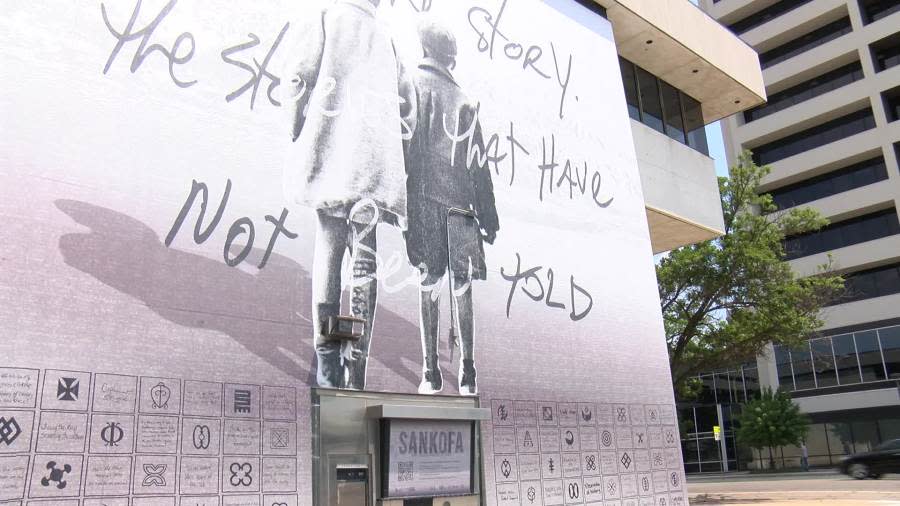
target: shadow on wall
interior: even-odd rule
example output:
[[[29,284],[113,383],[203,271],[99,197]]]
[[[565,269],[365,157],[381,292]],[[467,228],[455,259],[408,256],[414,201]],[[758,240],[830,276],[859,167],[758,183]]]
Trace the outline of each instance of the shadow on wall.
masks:
[[[311,324],[311,286],[309,274],[300,264],[284,256],[272,254],[266,267],[252,274],[228,266],[222,261],[166,247],[156,233],[143,222],[109,209],[78,201],[56,200],[56,206],[79,224],[89,228],[90,232],[63,235],[59,241],[60,250],[67,265],[86,273],[112,288],[139,300],[166,320],[185,327],[207,329],[224,333],[252,353],[288,375],[315,385],[315,379]],[[418,346],[405,346],[402,339],[379,339],[376,360],[414,387],[419,383],[418,373],[408,368],[403,362],[417,364],[421,362]],[[377,335],[418,336],[418,328],[395,313],[379,306],[376,327]],[[257,264],[265,251],[254,249],[248,259],[250,265]]]

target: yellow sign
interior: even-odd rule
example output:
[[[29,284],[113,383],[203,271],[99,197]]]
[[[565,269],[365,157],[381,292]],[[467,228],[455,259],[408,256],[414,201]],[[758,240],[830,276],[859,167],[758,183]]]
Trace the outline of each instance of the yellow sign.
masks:
[[[716,441],[721,441],[721,427],[719,426],[714,426],[713,429],[714,437]]]

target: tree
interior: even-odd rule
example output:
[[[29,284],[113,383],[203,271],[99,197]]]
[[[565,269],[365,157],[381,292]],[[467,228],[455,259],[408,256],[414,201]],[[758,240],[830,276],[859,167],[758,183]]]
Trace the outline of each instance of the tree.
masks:
[[[690,380],[699,374],[747,362],[763,352],[768,342],[793,346],[803,343],[822,323],[819,316],[821,308],[842,293],[844,285],[841,277],[830,272],[830,265],[822,265],[814,276],[798,277],[785,262],[784,240],[786,236],[814,232],[826,225],[827,221],[816,211],[807,207],[797,207],[779,212],[769,195],[756,193],[760,183],[771,169],[755,165],[749,152],[745,152],[731,171],[730,178],[719,178],[719,184],[724,220],[724,235],[717,239],[675,250],[657,265],[657,274],[673,381],[678,392],[683,395],[690,390]]]
[[[808,431],[808,420],[800,411],[789,395],[782,391],[774,392],[770,389],[765,389],[757,399],[752,400],[745,405],[741,414],[737,416],[736,421],[737,429],[736,433],[737,441],[742,444],[758,450],[768,448],[770,469],[774,469],[774,463],[773,448],[786,445],[799,445],[805,438]]]

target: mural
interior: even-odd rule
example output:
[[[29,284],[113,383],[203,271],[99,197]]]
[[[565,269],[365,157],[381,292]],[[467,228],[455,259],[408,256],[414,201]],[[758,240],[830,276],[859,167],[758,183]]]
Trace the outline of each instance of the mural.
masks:
[[[290,506],[311,504],[310,389],[318,387],[385,392],[477,396],[495,417],[482,427],[487,504],[684,503],[680,449],[665,438],[674,427],[673,401],[644,207],[611,27],[607,21],[570,0],[269,0],[238,5],[218,0],[105,0],[59,4],[19,3],[0,20],[0,61],[16,75],[0,83],[0,228],[0,485],[0,502],[94,505],[192,504]],[[337,316],[359,324],[358,339],[334,339],[328,323]]]

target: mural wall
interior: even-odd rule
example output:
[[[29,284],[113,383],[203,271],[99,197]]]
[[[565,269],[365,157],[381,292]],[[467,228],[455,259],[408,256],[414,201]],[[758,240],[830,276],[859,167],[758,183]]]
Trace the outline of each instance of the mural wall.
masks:
[[[111,0],[99,2],[15,2],[0,21],[0,62],[13,73],[0,83],[0,375],[0,503],[181,505],[311,505],[310,389],[315,387],[479,397],[495,418],[483,427],[487,504],[684,504],[683,474],[648,229],[610,23],[572,2],[525,0],[374,0],[221,2],[217,0]],[[364,330],[358,341],[330,341],[323,330],[330,316],[354,317]]]

